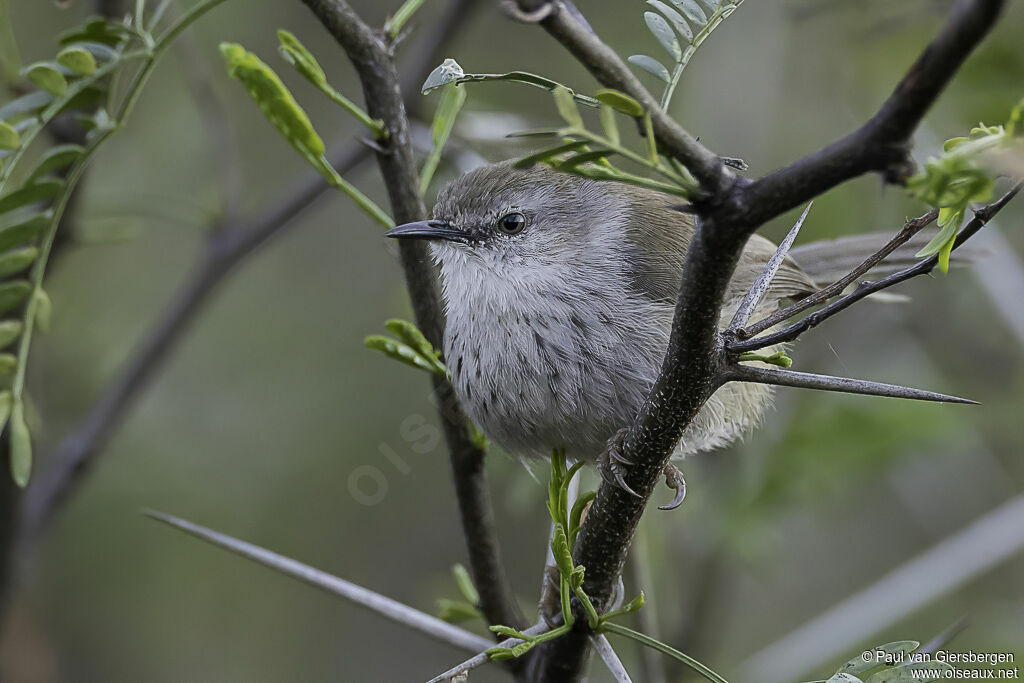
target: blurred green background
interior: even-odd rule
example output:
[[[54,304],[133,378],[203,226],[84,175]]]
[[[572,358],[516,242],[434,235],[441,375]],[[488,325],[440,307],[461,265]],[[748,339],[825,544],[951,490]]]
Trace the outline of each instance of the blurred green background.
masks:
[[[378,228],[338,193],[319,201],[228,279],[133,409],[87,480],[63,510],[34,558],[24,564],[1,631],[0,677],[5,681],[422,681],[463,659],[462,653],[145,519],[141,508],[164,510],[293,557],[430,612],[437,597],[458,597],[449,567],[466,559],[443,444],[402,436],[435,419],[426,377],[362,347],[389,317],[410,315],[399,266]],[[798,368],[908,384],[973,397],[979,407],[933,405],[782,390],[762,429],[734,447],[684,462],[690,494],[680,511],[648,513],[639,540],[648,575],[627,575],[627,593],[643,588],[660,637],[738,681],[794,681],[823,677],[868,646],[907,637],[925,641],[964,614],[971,623],[950,649],[1024,653],[1024,558],[1020,553],[1024,486],[1023,365],[1024,202],[1016,201],[978,241],[996,254],[974,270],[921,279],[900,288],[913,302],[896,305],[863,303],[806,336],[793,354]],[[300,3],[226,3],[200,22],[190,37],[192,56],[177,49],[162,63],[129,125],[102,150],[88,177],[73,228],[77,238],[47,273],[54,329],[34,344],[29,384],[39,418],[37,465],[91,404],[186,275],[227,189],[222,139],[212,139],[188,85],[188,72],[206,73],[226,112],[243,182],[236,203],[247,211],[272,206],[311,172],[269,126],[238,83],[228,80],[215,47],[222,39],[241,42],[279,70],[330,145],[359,133],[349,120],[288,68],[276,53],[276,28],[289,28],[315,52],[337,88],[359,101],[359,84],[339,49]],[[755,176],[819,147],[870,116],[939,25],[949,1],[756,0],[744,4],[697,53],[674,100],[673,114],[718,153],[744,157]],[[921,158],[979,121],[999,124],[1024,93],[1024,9],[1018,1],[954,81],[919,136]],[[541,29],[509,22],[491,1],[445,50],[469,71],[530,70],[592,92],[595,82]],[[523,605],[531,610],[539,590],[546,534],[545,489],[515,460],[495,451],[488,464],[504,558]],[[454,163],[444,163],[435,186],[478,159],[497,160],[525,151],[502,140],[505,133],[556,121],[550,96],[513,83],[472,86]],[[897,228],[924,209],[868,176],[818,199],[800,240]],[[89,4],[10,0],[24,62],[51,57],[58,32],[81,21]],[[622,54],[660,51],[645,29],[642,1],[577,3],[599,33]],[[382,474],[379,501],[366,505],[349,491],[366,466]],[[378,201],[386,201],[376,168],[369,163],[348,177]],[[364,17],[379,25],[397,2],[353,1]],[[653,680],[630,642],[620,651],[635,681]],[[413,25],[427,27],[443,3],[428,0]],[[777,240],[794,220],[787,215],[762,229]],[[474,675],[472,681],[506,680],[493,666]],[[948,552],[907,564],[937,546]],[[594,664],[591,679],[608,680]]]

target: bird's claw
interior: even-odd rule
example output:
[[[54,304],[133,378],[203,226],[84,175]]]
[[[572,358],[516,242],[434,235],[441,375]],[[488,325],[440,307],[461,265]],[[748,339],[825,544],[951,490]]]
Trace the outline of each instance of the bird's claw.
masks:
[[[621,452],[621,438],[626,430],[621,430],[609,441],[608,448],[598,457],[597,468],[604,481],[625,491],[638,498],[643,498],[625,482],[625,474],[627,467],[635,464],[630,460],[624,457]]]
[[[676,467],[670,463],[664,469],[665,480],[666,486],[675,490],[676,494],[672,501],[665,505],[659,506],[660,510],[672,510],[678,508],[684,500],[686,495],[686,484],[685,479],[681,471]]]

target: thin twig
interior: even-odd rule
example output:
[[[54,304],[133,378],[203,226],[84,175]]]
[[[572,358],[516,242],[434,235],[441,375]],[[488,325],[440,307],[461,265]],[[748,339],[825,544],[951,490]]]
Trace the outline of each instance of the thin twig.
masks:
[[[490,641],[390,598],[287,557],[222,533],[165,513],[144,509],[144,515],[284,574],[343,598],[394,622],[413,629],[449,645],[472,652],[491,647]]]
[[[917,276],[930,273],[938,263],[938,255],[933,255],[886,277],[873,282],[869,281],[862,282],[855,290],[805,317],[799,321],[776,332],[752,339],[727,343],[727,350],[731,353],[741,353],[795,340],[805,332],[870,295],[889,288]],[[998,200],[976,211],[972,220],[960,231],[953,245],[954,251],[975,234],[1021,190],[1022,184],[1018,183]],[[906,227],[899,235],[907,231]]]
[[[452,680],[459,675],[484,665],[491,661],[486,651],[482,651],[470,658],[430,679],[426,683],[441,683]],[[539,623],[521,632],[527,636],[536,636],[545,633],[549,628],[545,623]],[[521,639],[509,638],[499,642],[492,647],[498,648],[511,648],[523,642]],[[488,649],[492,648],[488,643]]]
[[[894,251],[935,220],[938,215],[938,209],[933,209],[918,217],[907,221],[903,228],[885,245],[840,279],[816,292],[776,312],[769,316],[737,330],[736,335],[738,339],[747,339],[784,321],[803,311],[842,293],[851,284],[862,275],[878,265]]]

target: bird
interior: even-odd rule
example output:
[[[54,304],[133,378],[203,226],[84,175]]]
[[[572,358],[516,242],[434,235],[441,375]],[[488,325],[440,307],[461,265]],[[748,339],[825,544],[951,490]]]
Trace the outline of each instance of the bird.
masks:
[[[479,167],[449,182],[439,191],[432,219],[400,225],[385,234],[391,238],[429,240],[429,252],[439,268],[445,315],[443,353],[455,393],[470,418],[490,441],[527,460],[549,456],[553,449],[563,449],[568,458],[594,465],[625,486],[609,445],[633,419],[656,380],[666,352],[687,249],[695,230],[694,216],[680,210],[680,198],[644,187],[565,173],[542,164],[525,167],[506,161]],[[672,459],[724,447],[758,425],[771,398],[771,386],[733,381],[716,390],[683,433]],[[786,301],[807,296],[838,277],[832,262],[852,256],[845,241],[817,244],[804,264],[787,255],[751,320],[768,315]],[[721,316],[723,329],[777,248],[769,239],[754,233],[747,242],[728,287]],[[665,471],[666,481],[677,493],[672,508],[685,497],[685,479],[672,464]],[[875,250],[860,239],[855,247],[867,255]]]

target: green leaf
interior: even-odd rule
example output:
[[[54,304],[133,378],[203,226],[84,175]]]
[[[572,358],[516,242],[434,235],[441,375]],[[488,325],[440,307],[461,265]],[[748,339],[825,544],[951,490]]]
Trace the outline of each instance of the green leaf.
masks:
[[[229,75],[239,80],[260,107],[265,116],[284,138],[311,163],[319,168],[320,160],[325,151],[324,143],[314,129],[307,115],[274,71],[255,55],[245,50],[243,46],[233,43],[222,43],[219,48],[228,68]]]
[[[398,10],[386,21],[384,29],[392,38],[397,38],[404,26],[424,2],[426,0],[406,0]]]
[[[0,108],[0,121],[6,121],[25,114],[34,113],[50,104],[54,99],[52,95],[43,91],[35,91],[8,102]]]
[[[479,594],[473,583],[472,579],[467,569],[462,564],[456,563],[452,569],[455,580],[460,592],[470,604],[475,605],[479,604],[480,600]]]
[[[405,344],[383,336],[375,335],[366,337],[364,342],[367,348],[380,351],[392,358],[410,366],[432,373],[438,373],[435,365],[422,357],[416,350]]]
[[[13,405],[10,417],[9,432],[10,463],[12,478],[17,486],[24,488],[30,479],[32,467],[32,452],[31,437],[24,418],[22,401],[17,401]]]
[[[32,285],[27,281],[23,280],[17,280],[0,283],[0,314],[5,313],[22,304],[32,292]]]
[[[527,156],[518,160],[513,164],[517,168],[527,168],[541,162],[546,162],[559,155],[585,147],[590,143],[584,140],[577,140],[552,147]]]
[[[25,247],[20,249],[8,250],[0,255],[0,278],[5,278],[22,271],[33,263],[38,256],[39,250],[35,247]]]
[[[648,0],[648,4],[659,10],[672,24],[676,31],[688,44],[692,43],[694,38],[692,30],[687,22],[678,12],[659,0]]]
[[[114,47],[130,35],[130,30],[119,20],[96,17],[91,19],[81,28],[73,29],[59,36],[59,44],[64,45],[82,42],[92,42]]]
[[[85,76],[93,74],[97,67],[95,59],[91,52],[79,46],[69,46],[59,52],[56,58],[57,62],[79,76]]]
[[[583,122],[578,109],[574,100],[572,91],[563,86],[557,86],[553,91],[554,100],[559,113],[569,126],[575,128],[583,128]]]
[[[868,678],[866,683],[925,683],[946,678],[945,672],[955,670],[950,664],[942,661],[928,661],[926,662],[914,662],[880,671]]]
[[[838,669],[836,673],[859,674],[885,663],[886,656],[892,657],[894,662],[897,654],[913,652],[921,645],[918,641],[908,640],[900,640],[887,643],[867,650],[872,656],[865,660],[863,653],[851,659]],[[880,652],[884,655],[876,656]]]
[[[955,220],[949,220],[940,230],[915,256],[918,258],[927,258],[940,252],[953,242],[956,237],[963,219],[963,213],[957,212],[954,216]]]
[[[279,29],[277,34],[280,42],[280,50],[284,58],[303,76],[319,88],[327,82],[325,73],[315,58],[295,36],[287,30]]]
[[[674,61],[679,61],[682,55],[682,51],[678,40],[675,33],[664,17],[656,13],[648,11],[644,13],[645,20],[650,31],[672,57]]]
[[[437,599],[438,617],[444,621],[450,623],[458,623],[479,618],[482,616],[481,612],[471,604],[461,601],[457,601],[444,598]]]
[[[598,161],[604,159],[614,153],[610,150],[594,150],[572,156],[558,164],[557,167],[561,170],[571,170],[585,164]]]
[[[554,559],[561,575],[567,578],[572,574],[574,567],[564,527],[560,524],[555,524],[551,541],[551,548]]]
[[[36,238],[50,223],[53,216],[48,212],[35,215],[18,223],[0,228],[0,252],[25,243]]]
[[[14,320],[5,320],[0,322],[0,348],[7,347],[20,336],[23,329],[23,325],[20,321]]]
[[[682,11],[691,22],[698,26],[703,26],[708,23],[708,19],[706,15],[699,5],[693,0],[672,0],[673,4]],[[723,0],[719,2],[719,6],[726,4]]]
[[[628,58],[629,62],[647,71],[658,78],[667,83],[670,81],[670,75],[668,69],[663,65],[652,57],[645,55],[633,55]]]
[[[325,73],[315,58],[295,36],[286,30],[280,29],[278,34],[282,56],[291,64],[312,84],[373,132],[375,139],[381,140],[386,138],[386,130],[381,120],[373,119],[360,107],[336,90],[328,83]]]
[[[42,180],[27,185],[0,198],[0,214],[29,205],[45,201],[54,198],[63,186],[63,181],[57,180]]]
[[[67,144],[51,147],[45,152],[36,167],[29,176],[27,182],[31,183],[42,176],[67,166],[78,160],[85,151],[82,146],[74,144]]]
[[[625,93],[612,89],[602,89],[597,91],[595,97],[603,104],[610,106],[617,111],[626,115],[636,118],[644,115],[644,110],[642,106],[636,99]]]
[[[606,104],[602,104],[599,111],[601,124],[606,137],[610,140],[613,145],[620,145],[621,139],[616,120],[614,108]]]
[[[467,95],[464,87],[456,84],[452,84],[444,88],[442,95],[437,107],[431,127],[432,137],[432,151],[425,161],[421,173],[419,190],[421,195],[425,193],[440,161],[444,149],[454,127],[457,117],[465,102]]]
[[[52,314],[52,303],[47,293],[41,288],[36,288],[33,295],[35,300],[34,321],[35,326],[40,332],[44,333],[49,332]]]
[[[14,374],[18,366],[18,359],[13,353],[0,353],[0,378],[2,378],[6,381],[10,376]]]
[[[38,62],[25,68],[25,76],[31,81],[44,91],[55,96],[60,96],[64,94],[67,88],[67,81],[62,73],[52,64],[45,62]]]
[[[13,150],[18,148],[20,144],[20,136],[16,130],[10,125],[4,121],[0,121],[0,149],[7,150]]]
[[[421,93],[426,94],[435,89],[457,81],[466,74],[462,68],[455,59],[447,58],[428,75],[421,88]]]

